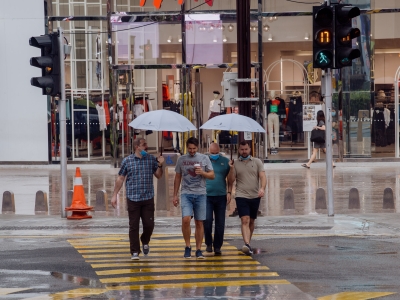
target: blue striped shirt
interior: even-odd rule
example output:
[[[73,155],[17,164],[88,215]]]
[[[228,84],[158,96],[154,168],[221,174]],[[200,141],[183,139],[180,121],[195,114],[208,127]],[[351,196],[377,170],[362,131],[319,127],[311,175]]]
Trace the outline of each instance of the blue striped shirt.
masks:
[[[120,170],[118,174],[126,177],[126,195],[129,200],[137,202],[140,201],[148,200],[154,197],[153,175],[157,170],[158,166],[158,162],[154,156],[149,154],[144,157],[140,158],[133,154],[123,159]]]

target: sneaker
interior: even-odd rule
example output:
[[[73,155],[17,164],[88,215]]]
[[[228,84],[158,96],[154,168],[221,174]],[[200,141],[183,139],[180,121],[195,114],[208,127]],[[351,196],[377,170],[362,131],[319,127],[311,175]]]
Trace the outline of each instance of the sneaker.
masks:
[[[205,257],[203,255],[201,250],[199,249],[197,250],[196,251],[196,258],[199,259],[204,259]]]
[[[251,255],[253,254],[253,251],[250,245],[249,244],[245,244],[244,246],[243,244],[242,251],[243,253],[250,256]]]
[[[257,212],[257,216],[263,216],[261,211],[259,209]]]
[[[212,246],[211,245],[206,247],[206,252],[207,252],[211,253],[212,251]]]
[[[238,216],[238,211],[236,207],[232,214],[229,215],[229,217],[234,217]]]
[[[214,249],[214,255],[217,256],[221,256],[222,254],[221,250],[219,249]]]
[[[150,252],[150,250],[149,245],[143,245],[142,249],[143,251],[143,253],[146,257]]]
[[[191,247],[185,247],[184,258],[191,258]]]
[[[131,257],[131,260],[139,260],[139,254],[137,253],[133,253]]]

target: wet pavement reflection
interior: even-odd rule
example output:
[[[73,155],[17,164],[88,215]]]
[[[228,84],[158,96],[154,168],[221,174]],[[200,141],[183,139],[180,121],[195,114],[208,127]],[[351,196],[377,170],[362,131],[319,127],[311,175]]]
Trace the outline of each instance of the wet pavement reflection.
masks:
[[[362,165],[354,163],[338,163],[334,171],[334,184],[335,214],[384,213],[398,212],[400,208],[399,202],[400,168],[396,167],[396,163],[366,163]],[[316,195],[317,189],[321,187],[326,189],[325,163],[313,163],[311,169],[302,168],[299,164],[266,164],[267,186],[267,192],[261,203],[260,209],[263,216],[326,214],[327,209],[315,209]],[[14,192],[16,214],[34,215],[35,195],[37,191],[42,190],[48,194],[49,215],[60,215],[60,172],[58,168],[42,166],[32,167],[4,167],[0,168],[0,189],[1,195],[6,191]],[[106,190],[109,203],[119,169],[115,169],[108,166],[100,166],[80,165],[87,204],[95,206],[96,192],[100,190]],[[120,201],[117,209],[113,209],[110,204],[104,213],[99,211],[92,213],[99,216],[127,217],[125,201]],[[159,194],[155,196],[155,201],[170,201],[173,190],[174,169],[170,167],[168,181],[169,195]],[[395,209],[383,209],[383,196],[385,188],[391,188],[393,192]],[[349,193],[351,188],[357,188],[359,193],[360,208],[354,209],[349,209]],[[294,208],[284,209],[284,197],[286,189],[293,189],[294,199]],[[180,209],[170,205],[169,211],[157,211],[156,215],[161,217],[180,216]],[[75,166],[68,166],[68,190],[72,190],[75,171]],[[228,209],[227,214],[231,213],[236,206],[233,200]],[[121,189],[119,199],[125,199],[125,190]]]

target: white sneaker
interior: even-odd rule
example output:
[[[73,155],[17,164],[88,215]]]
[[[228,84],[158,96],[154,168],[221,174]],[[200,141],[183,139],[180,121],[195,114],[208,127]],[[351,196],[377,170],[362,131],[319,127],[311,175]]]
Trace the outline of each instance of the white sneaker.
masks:
[[[138,253],[133,253],[131,257],[131,260],[139,260],[139,256]]]

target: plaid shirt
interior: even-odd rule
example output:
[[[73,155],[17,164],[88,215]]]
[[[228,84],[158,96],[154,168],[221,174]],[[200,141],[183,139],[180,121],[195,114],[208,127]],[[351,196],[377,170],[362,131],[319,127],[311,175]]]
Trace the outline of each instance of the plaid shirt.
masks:
[[[137,202],[140,201],[148,200],[154,197],[153,175],[156,171],[158,167],[158,163],[156,159],[153,155],[146,155],[146,157],[139,158],[134,154],[132,154],[123,159],[120,170],[118,174],[126,177],[126,195],[129,200]]]

